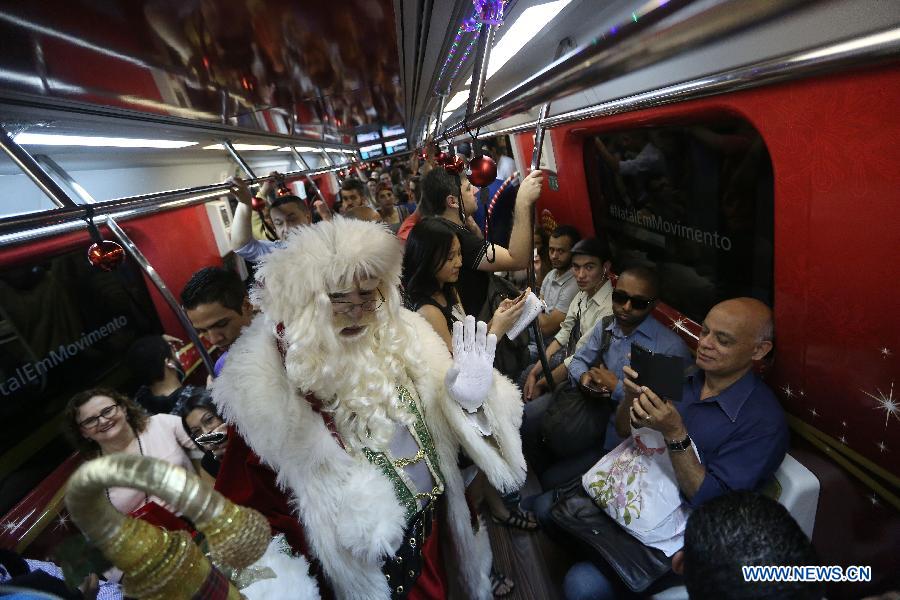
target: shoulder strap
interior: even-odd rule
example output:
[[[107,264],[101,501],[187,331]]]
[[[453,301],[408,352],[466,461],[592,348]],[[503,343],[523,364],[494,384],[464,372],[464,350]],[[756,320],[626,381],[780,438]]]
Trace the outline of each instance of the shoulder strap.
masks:
[[[602,333],[600,349],[598,360],[602,360],[602,355],[608,350],[611,343],[611,339],[612,335],[610,330],[608,328],[614,319],[614,315],[608,315],[602,318],[599,325],[602,329]]]

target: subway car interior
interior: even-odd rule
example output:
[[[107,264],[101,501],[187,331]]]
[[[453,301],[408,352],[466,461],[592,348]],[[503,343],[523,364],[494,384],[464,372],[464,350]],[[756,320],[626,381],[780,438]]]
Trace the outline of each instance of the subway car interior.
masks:
[[[0,594],[24,598],[789,598],[900,598],[900,377],[900,0],[342,0],[332,5],[296,0],[0,1],[0,410]]]

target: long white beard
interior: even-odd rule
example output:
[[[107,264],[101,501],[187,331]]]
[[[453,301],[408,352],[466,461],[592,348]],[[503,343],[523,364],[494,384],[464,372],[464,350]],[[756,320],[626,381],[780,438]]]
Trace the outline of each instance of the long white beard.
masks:
[[[380,450],[387,449],[394,435],[397,423],[408,425],[412,417],[400,404],[397,386],[408,379],[407,372],[413,368],[417,360],[410,348],[411,337],[398,315],[394,316],[378,311],[368,323],[368,328],[360,337],[349,341],[340,339],[335,326],[317,326],[299,347],[288,349],[286,360],[288,378],[303,392],[313,394],[323,403],[323,409],[333,415],[336,428],[346,445],[358,449],[364,447]]]

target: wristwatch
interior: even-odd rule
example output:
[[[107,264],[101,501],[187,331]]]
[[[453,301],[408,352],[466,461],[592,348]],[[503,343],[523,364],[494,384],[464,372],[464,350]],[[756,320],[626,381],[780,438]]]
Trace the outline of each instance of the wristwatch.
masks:
[[[683,440],[671,441],[666,440],[668,449],[671,452],[683,452],[687,450],[691,445],[692,441],[689,435],[686,435]]]

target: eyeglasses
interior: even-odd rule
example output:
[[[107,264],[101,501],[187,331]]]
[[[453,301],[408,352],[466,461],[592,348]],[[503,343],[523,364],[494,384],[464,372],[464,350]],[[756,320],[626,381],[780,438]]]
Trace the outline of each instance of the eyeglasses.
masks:
[[[101,417],[102,418],[109,420],[117,413],[120,407],[117,403],[106,407],[99,412],[98,415],[88,418],[78,423],[81,428],[88,429],[92,429],[98,426]]]
[[[655,299],[653,298],[646,298],[639,296],[631,296],[624,291],[614,290],[611,295],[612,302],[619,305],[624,305],[630,301],[632,306],[636,310],[646,310]]]
[[[348,301],[338,300],[331,299],[334,314],[345,314],[351,312],[355,307],[359,307],[362,311],[369,312],[373,312],[382,306],[385,301],[385,299],[379,288],[376,288],[379,298],[374,298],[366,300],[360,303],[356,303]]]

